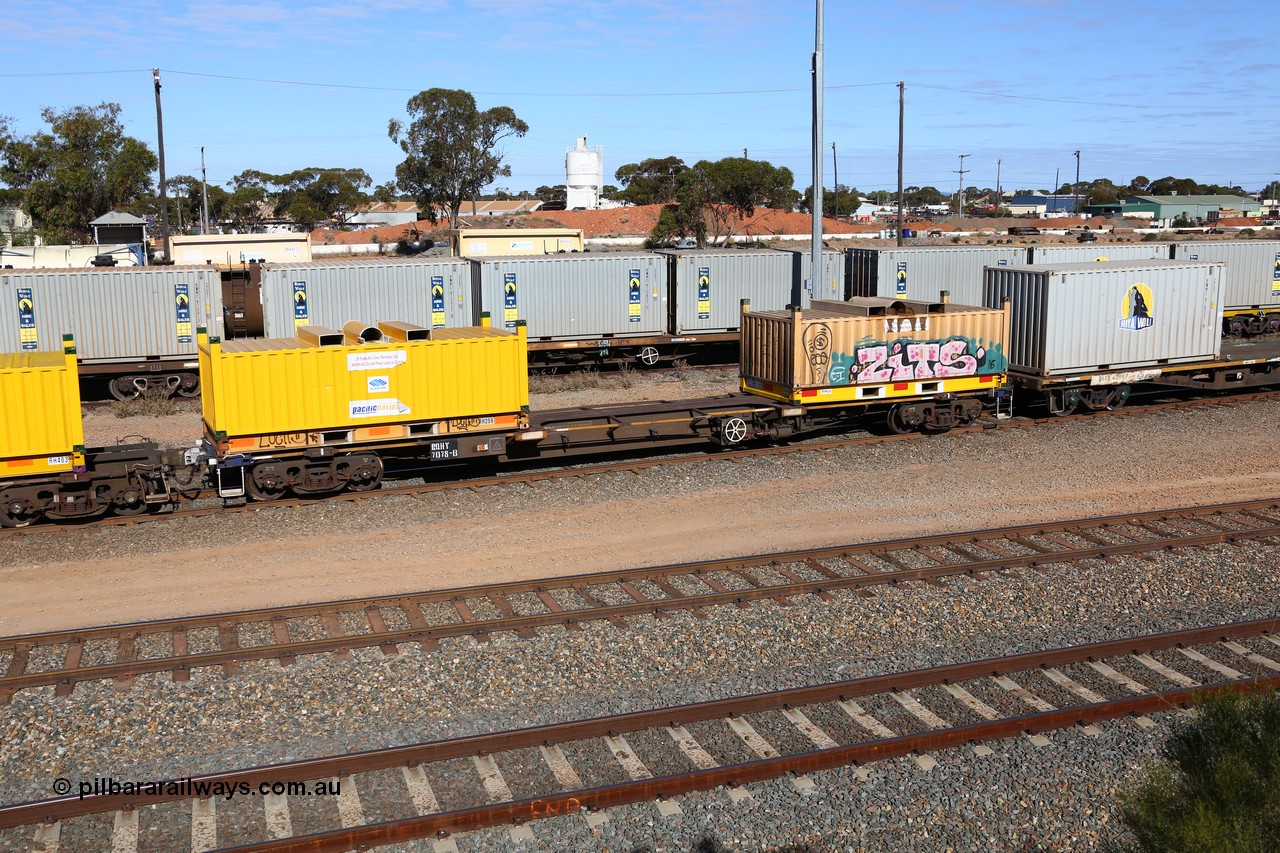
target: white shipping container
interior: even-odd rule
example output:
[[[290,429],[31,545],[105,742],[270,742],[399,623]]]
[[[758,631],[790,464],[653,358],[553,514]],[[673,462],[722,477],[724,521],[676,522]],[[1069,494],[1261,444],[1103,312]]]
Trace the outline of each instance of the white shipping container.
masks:
[[[1226,263],[1224,305],[1225,309],[1255,309],[1268,308],[1280,310],[1280,240],[1242,240],[1238,241],[1190,241],[1176,244],[1175,257],[1179,260],[1196,260]]]
[[[997,308],[1005,297],[1012,299],[1012,324],[1008,357],[1012,370],[1039,376],[1056,376],[1101,371],[1113,372],[1218,358],[1221,348],[1220,322],[1223,288],[1222,264],[1173,261],[1123,261],[1042,266],[987,267],[985,274],[984,305]]]
[[[982,305],[983,269],[987,266],[1003,266],[1027,263],[1028,246],[923,246],[918,247],[860,248],[849,249],[850,277],[850,296],[868,296],[929,302],[937,302],[941,291],[949,291],[953,304]]]
[[[808,266],[803,260],[797,268],[794,253],[765,249],[704,249],[700,250],[664,250],[659,253],[670,259],[670,278],[675,308],[673,335],[737,331],[741,322],[741,301],[748,298],[754,311],[782,310],[790,304],[794,275]],[[811,300],[810,294],[803,292],[802,307],[807,307]]]
[[[664,257],[651,253],[590,253],[537,256],[513,256],[469,259],[482,311],[489,311],[494,328],[513,330],[520,319],[526,322],[529,342],[659,336],[665,332],[668,300]]]
[[[1030,247],[1028,263],[1036,265],[1143,260],[1170,260],[1173,256],[1173,243],[1141,242],[1131,244],[1097,243],[1070,245],[1037,245]]]
[[[845,301],[846,295],[847,278],[844,253],[836,250],[824,250],[822,254],[822,275],[815,281],[811,282],[811,289],[804,293],[805,300],[802,307],[807,307],[812,300],[824,300]],[[785,252],[791,259],[793,275],[798,274],[802,283],[810,278],[812,263],[812,251],[808,249],[776,248],[775,251]],[[800,266],[797,274],[795,264],[798,262]]]
[[[222,294],[220,271],[211,267],[149,266],[145,267],[107,267],[83,269],[0,270],[0,352],[8,353],[59,348],[64,334],[73,333],[81,364],[125,362],[196,354],[195,329],[202,326],[215,335],[222,335]]]
[[[390,317],[427,328],[474,326],[480,321],[469,262],[460,258],[363,258],[293,264],[265,264],[262,271],[261,292],[265,337],[293,337],[296,326],[312,324],[338,329],[351,320],[373,323]]]

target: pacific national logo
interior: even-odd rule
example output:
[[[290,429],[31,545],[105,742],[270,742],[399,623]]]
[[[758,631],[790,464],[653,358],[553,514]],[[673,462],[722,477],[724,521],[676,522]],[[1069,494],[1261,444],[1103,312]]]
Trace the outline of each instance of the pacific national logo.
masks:
[[[1152,291],[1146,284],[1136,283],[1127,288],[1122,304],[1121,319],[1117,322],[1120,329],[1134,331],[1150,328],[1154,323],[1154,301]]]

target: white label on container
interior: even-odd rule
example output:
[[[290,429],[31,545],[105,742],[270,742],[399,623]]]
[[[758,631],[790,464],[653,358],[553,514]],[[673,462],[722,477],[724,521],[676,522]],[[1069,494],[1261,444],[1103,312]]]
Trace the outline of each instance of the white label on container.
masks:
[[[47,458],[47,464],[51,466],[58,465],[67,465],[71,463],[71,457],[68,455],[61,455],[57,456],[52,456]]]
[[[1129,384],[1151,380],[1161,375],[1161,369],[1145,369],[1125,372],[1095,375],[1090,378],[1090,385],[1095,386]]]
[[[510,249],[520,251],[531,251],[534,247],[533,241],[527,240],[514,240],[510,242]]]
[[[390,389],[390,381],[388,376],[371,376],[367,378],[367,389],[368,393],[387,393]]]
[[[348,353],[348,371],[381,370],[390,369],[407,362],[407,351],[399,350],[395,351],[388,351],[353,353]]]
[[[354,401],[349,401],[349,417],[354,418],[377,417],[400,415],[406,415],[410,413],[410,408],[397,399]]]

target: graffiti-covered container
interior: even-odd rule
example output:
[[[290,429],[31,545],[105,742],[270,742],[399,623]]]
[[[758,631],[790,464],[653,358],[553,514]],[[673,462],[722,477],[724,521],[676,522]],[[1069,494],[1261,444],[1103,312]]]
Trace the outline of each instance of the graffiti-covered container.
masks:
[[[741,374],[743,391],[778,400],[807,404],[867,402],[950,393],[969,393],[996,389],[1002,383],[1007,366],[1005,353],[1009,330],[1008,307],[986,308],[942,302],[930,303],[861,296],[845,302],[815,300],[810,309],[799,311],[746,311],[742,318]]]
[[[1057,376],[1093,371],[1131,370],[1219,357],[1223,286],[1222,263],[1149,260],[992,268],[985,270],[984,303],[990,307],[1011,299],[1012,325],[1008,353],[1011,371],[1038,376]]]

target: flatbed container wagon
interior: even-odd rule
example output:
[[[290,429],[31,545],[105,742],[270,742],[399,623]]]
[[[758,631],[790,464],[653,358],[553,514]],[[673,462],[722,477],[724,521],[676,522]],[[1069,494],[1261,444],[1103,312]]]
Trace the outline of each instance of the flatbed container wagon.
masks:
[[[1080,405],[1090,408],[1111,408],[1126,402],[1131,384],[1155,380],[1165,374],[1192,370],[1218,360],[1221,350],[1220,320],[1223,292],[1222,264],[1169,260],[986,268],[985,304],[991,306],[1012,301],[1012,329],[1008,351],[1010,375],[1016,385],[1046,396],[1050,411],[1065,414]]]
[[[528,426],[528,379],[524,325],[509,333],[488,326],[434,330],[398,322],[383,322],[371,327],[352,321],[341,332],[317,326],[302,326],[294,338],[225,342],[202,334],[200,348],[205,454],[211,461],[220,495],[272,500],[288,494],[373,489],[381,484],[385,459],[398,457],[427,462],[451,462],[506,453],[506,442]]]

